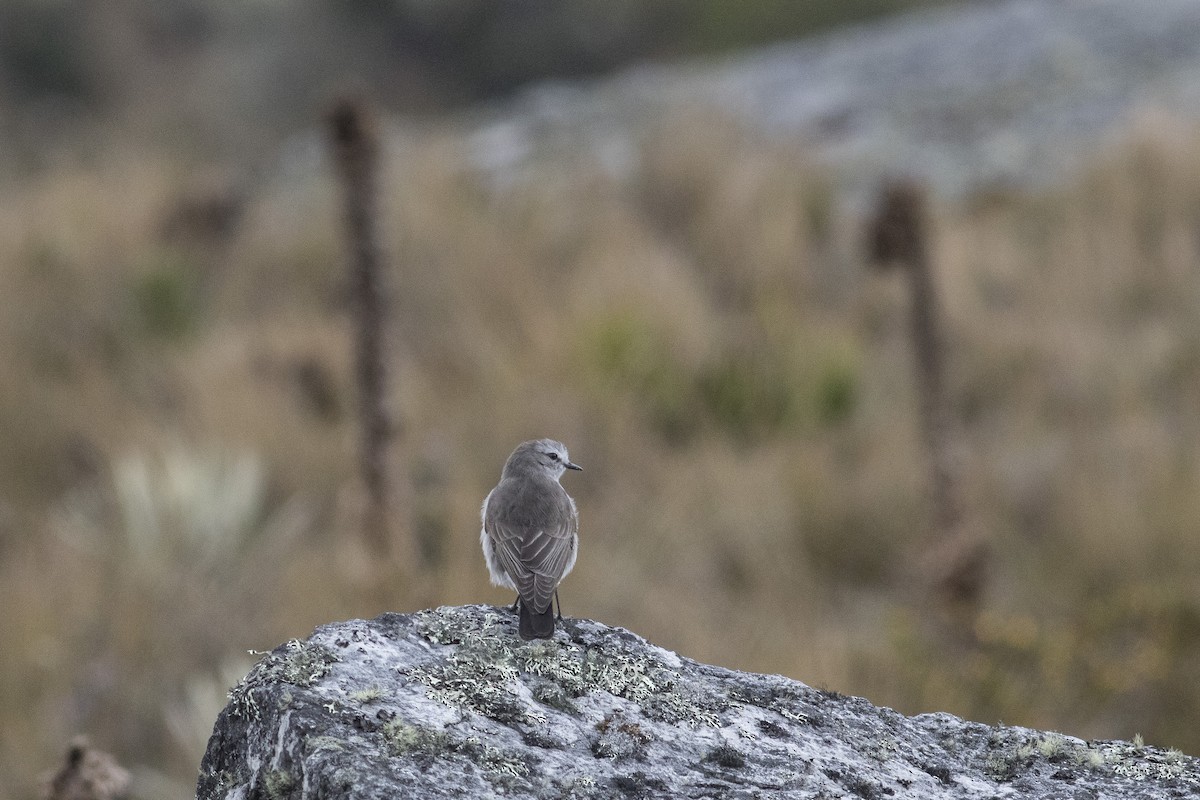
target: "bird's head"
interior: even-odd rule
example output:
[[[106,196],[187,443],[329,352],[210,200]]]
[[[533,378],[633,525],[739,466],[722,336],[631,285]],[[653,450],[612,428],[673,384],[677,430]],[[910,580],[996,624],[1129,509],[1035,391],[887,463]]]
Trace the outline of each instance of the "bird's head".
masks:
[[[541,472],[555,480],[559,479],[566,470],[581,470],[581,467],[571,462],[566,447],[560,442],[550,439],[540,439],[524,442],[517,447],[510,456],[504,468],[503,477],[518,476],[529,476]]]

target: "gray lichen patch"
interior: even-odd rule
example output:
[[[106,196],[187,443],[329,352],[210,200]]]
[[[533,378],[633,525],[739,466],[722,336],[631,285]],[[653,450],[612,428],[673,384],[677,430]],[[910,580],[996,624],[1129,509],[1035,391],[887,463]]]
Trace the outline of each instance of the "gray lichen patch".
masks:
[[[453,752],[450,737],[445,731],[412,724],[397,720],[385,725],[382,732],[387,746],[392,754],[400,756],[429,757],[438,757]]]
[[[646,729],[635,721],[628,719],[622,714],[609,714],[595,726],[597,734],[591,745],[592,756],[618,761],[631,758],[640,760],[644,758],[645,748],[654,738]]]
[[[515,685],[519,671],[509,652],[484,638],[476,641],[462,644],[448,659],[418,665],[408,669],[405,673],[410,680],[426,685],[427,696],[449,706],[470,710],[503,723],[524,722],[529,715],[516,696]]]
[[[990,751],[985,758],[984,769],[990,776],[1001,782],[1011,782],[1044,764],[1062,767],[1096,769],[1105,766],[1105,760],[1102,754],[1086,742],[1052,732],[1029,734],[1019,729],[999,728],[989,737],[988,743]]]
[[[443,645],[459,644],[469,637],[478,637],[485,631],[490,631],[494,635],[501,635],[497,625],[499,618],[495,612],[486,612],[481,626],[477,616],[465,613],[461,608],[444,606],[435,609],[418,612],[412,615],[412,619],[420,636],[430,642]]]
[[[573,702],[573,695],[569,694],[562,686],[554,681],[541,678],[531,678],[528,682],[532,698],[540,704],[560,712],[574,716],[580,714],[579,710]]]
[[[264,789],[268,800],[280,800],[290,795],[298,782],[296,776],[286,771],[280,770],[274,770],[267,773],[264,779]]]
[[[1163,750],[1144,746],[1139,742],[1089,742],[1054,732],[1031,732],[1021,729],[997,728],[988,739],[989,751],[985,759],[985,772],[1000,782],[1011,782],[1047,766],[1053,767],[1061,776],[1071,770],[1107,772],[1137,781],[1169,782],[1185,778],[1191,768],[1186,756],[1178,750]]]
[[[740,750],[730,745],[722,743],[708,752],[703,760],[728,769],[739,769],[745,766],[746,762],[745,754]]]
[[[500,722],[543,722],[544,713],[523,706],[515,687],[520,680],[528,684],[532,699],[549,709],[570,714],[578,713],[573,700],[601,691],[637,704],[647,716],[658,721],[719,726],[719,715],[730,703],[681,680],[679,672],[654,656],[644,643],[628,643],[616,638],[598,642],[560,637],[528,643],[519,640],[496,612],[484,613],[482,626],[478,615],[445,608],[414,615],[418,632],[431,643],[455,646],[449,657],[410,668],[405,673],[409,679],[425,684],[428,696],[450,706],[468,709]]]
[[[683,723],[691,727],[704,726],[719,727],[722,723],[721,713],[729,708],[729,703],[719,696],[682,680],[680,674],[667,670],[665,675],[661,674],[657,689],[642,702],[643,711],[652,719],[670,723]]]
[[[374,703],[382,699],[386,696],[382,688],[377,685],[373,685],[353,692],[348,696],[350,700],[356,703],[363,705]]]
[[[1180,779],[1191,772],[1188,758],[1178,749],[1161,750],[1126,742],[1108,742],[1094,745],[1102,756],[1104,764],[1112,769],[1116,774],[1138,780],[1166,781]]]
[[[824,724],[824,717],[805,697],[803,693],[791,686],[783,685],[779,682],[764,682],[744,683],[731,687],[728,696],[730,703],[754,706],[773,711],[791,722],[818,727]]]
[[[265,654],[250,671],[228,694],[232,713],[242,718],[257,719],[261,713],[254,695],[256,689],[287,684],[303,688],[311,686],[330,672],[333,664],[340,660],[337,654],[321,644],[293,639]],[[284,694],[280,696],[290,698],[290,694]]]
[[[486,743],[479,737],[456,738],[446,731],[398,721],[386,724],[382,732],[390,755],[414,759],[419,764],[436,759],[463,758],[475,765],[486,780],[497,786],[510,787],[520,782],[530,774],[530,767],[527,759],[518,753]]]

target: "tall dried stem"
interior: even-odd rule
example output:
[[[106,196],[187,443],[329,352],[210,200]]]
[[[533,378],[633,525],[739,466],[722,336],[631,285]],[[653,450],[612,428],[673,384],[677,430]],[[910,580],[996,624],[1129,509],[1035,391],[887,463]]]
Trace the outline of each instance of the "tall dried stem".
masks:
[[[946,388],[942,313],[930,256],[927,205],[924,188],[910,181],[890,181],[882,190],[870,230],[870,259],[878,268],[896,266],[905,270],[911,289],[910,328],[919,398],[920,423],[929,461],[929,487],[933,509],[934,538],[927,552],[925,575],[944,598],[959,601],[974,601],[981,590],[986,557],[983,544],[966,525],[959,473],[954,457],[955,431]]]
[[[378,237],[378,192],[380,144],[376,121],[365,103],[346,98],[336,103],[328,116],[331,147],[343,185],[346,233],[351,258],[350,269],[356,326],[355,367],[361,428],[359,462],[367,497],[363,534],[369,547],[381,556],[392,552],[390,496],[391,484],[388,468],[388,451],[394,430],[386,399],[388,381],[384,331],[386,320],[384,304],[382,255]]]

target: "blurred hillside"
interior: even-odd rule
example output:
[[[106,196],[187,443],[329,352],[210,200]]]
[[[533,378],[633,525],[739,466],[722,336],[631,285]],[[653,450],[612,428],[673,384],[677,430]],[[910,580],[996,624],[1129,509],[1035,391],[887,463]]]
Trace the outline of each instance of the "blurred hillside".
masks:
[[[949,0],[809,0],[801,5],[780,0],[662,0],[654,3],[614,0],[599,4],[584,0],[537,0],[500,4],[486,0],[398,0],[217,3],[204,0],[134,0],[113,5],[77,0],[8,0],[0,6],[0,138],[4,144],[6,168],[40,165],[61,149],[87,154],[122,144],[166,148],[174,154],[247,161],[270,151],[284,134],[311,123],[313,109],[350,81],[393,111],[429,115],[505,96],[537,80],[598,76],[631,62],[728,51],[743,46],[784,39],[921,6],[948,4]]]
[[[169,6],[215,26],[192,52],[177,43],[152,58],[126,26],[168,6],[130,4],[110,13],[64,2],[22,5],[35,17],[77,10],[77,58],[115,58],[104,36],[138,54],[125,70],[80,70],[98,82],[69,102],[5,73],[6,135],[12,136],[0,196],[0,622],[0,798],[33,796],[37,775],[57,763],[71,735],[84,731],[134,771],[138,797],[186,797],[214,717],[252,656],[325,621],[436,604],[510,600],[489,586],[478,546],[478,506],[514,443],[534,435],[560,437],[587,471],[566,478],[581,510],[583,555],[562,590],[567,613],[625,626],[698,660],[791,676],[910,712],[937,710],[1096,737],[1133,737],[1199,752],[1200,575],[1200,135],[1185,103],[1159,103],[1193,54],[1183,4],[1165,2],[1129,21],[1115,2],[978,3],[725,60],[723,66],[643,67],[591,87],[540,86],[505,105],[494,96],[521,83],[382,95],[384,105],[423,113],[386,117],[382,220],[388,252],[399,531],[416,545],[417,577],[403,584],[362,549],[349,309],[337,189],[317,131],[322,99],[353,66],[321,67],[347,57],[379,59],[381,74],[362,66],[366,87],[408,69],[345,37],[346,18],[302,26],[333,6],[297,3],[288,22],[272,4]],[[934,186],[932,255],[945,309],[950,394],[971,521],[993,544],[983,596],[949,628],[936,623],[914,590],[913,567],[929,538],[928,508],[903,278],[866,269],[860,206],[845,201],[889,171],[917,172]],[[839,146],[878,123],[801,130],[782,124],[786,104],[761,86],[796,86],[796,73],[756,70],[756,64],[803,63],[808,75],[836,76],[887,52],[909,66],[884,95],[919,92],[946,53],[973,54],[991,24],[996,42],[1025,29],[1029,46],[1082,55],[1065,74],[1090,75],[1091,47],[1129,59],[1103,63],[1112,113],[1053,116],[1090,79],[1022,89],[1037,69],[993,82],[994,104],[952,104],[953,90],[934,86],[919,109],[928,143],[927,163]],[[928,165],[985,164],[969,155],[991,126],[1044,139],[1023,153],[1070,154],[1074,170],[1046,164],[976,181]],[[275,25],[322,43],[308,67],[276,61]],[[1141,44],[1103,47],[1102,29],[1066,24],[1084,6]],[[379,4],[376,30],[400,13],[433,13],[434,4]],[[639,55],[704,49],[669,37]],[[865,103],[859,120],[887,119],[900,105]],[[209,66],[171,76],[158,58]],[[1064,119],[1044,132],[1029,119]],[[492,96],[486,111],[459,104]]]
[[[636,169],[636,132],[672,110],[700,107],[722,111],[756,131],[791,142],[802,141],[813,159],[831,170],[840,188],[861,207],[882,177],[900,172],[926,180],[941,193],[961,201],[964,194],[1052,184],[1076,173],[1091,153],[1121,137],[1132,120],[1159,111],[1181,119],[1200,119],[1200,35],[1200,7],[1189,0],[1165,0],[1150,6],[1120,2],[1011,0],[932,9],[876,24],[856,26],[804,41],[783,43],[711,62],[631,69],[600,85],[543,84],[480,124],[478,165],[504,173],[546,150],[587,151],[611,169]]]

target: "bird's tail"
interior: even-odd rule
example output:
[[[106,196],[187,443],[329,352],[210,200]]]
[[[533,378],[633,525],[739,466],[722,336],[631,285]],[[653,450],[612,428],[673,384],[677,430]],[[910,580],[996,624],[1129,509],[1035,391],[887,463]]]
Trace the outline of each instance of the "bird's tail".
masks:
[[[553,604],[548,604],[546,609],[541,613],[532,611],[527,603],[523,600],[519,604],[519,635],[524,640],[552,638],[555,630],[555,618],[553,612]]]

